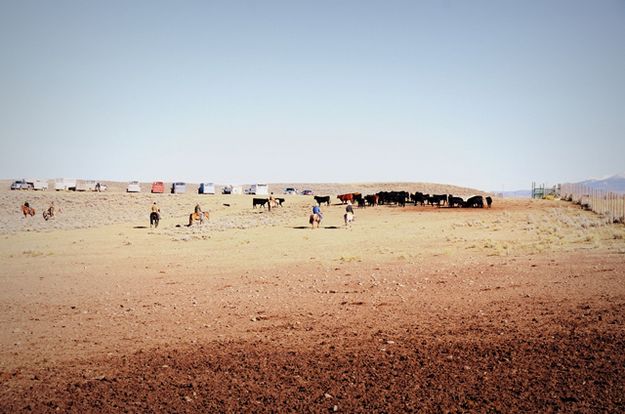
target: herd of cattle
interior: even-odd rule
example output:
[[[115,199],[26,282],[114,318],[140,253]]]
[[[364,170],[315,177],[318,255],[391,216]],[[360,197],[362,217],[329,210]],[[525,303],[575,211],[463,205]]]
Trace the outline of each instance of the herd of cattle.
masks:
[[[450,194],[425,194],[421,192],[410,193],[406,191],[383,191],[379,193],[362,196],[362,193],[349,193],[338,195],[337,198],[344,204],[349,201],[361,207],[392,204],[396,205],[405,206],[406,204],[439,206],[474,208],[483,208],[485,203],[490,208],[492,204],[492,199],[490,196],[484,197],[480,195],[473,196],[465,200],[460,197],[454,196]],[[315,196],[315,200],[320,206],[323,202],[330,206],[330,196]]]
[[[377,193],[363,196],[361,193],[351,193],[341,194],[336,197],[345,205],[348,201],[361,207],[384,205],[398,205],[403,207],[408,204],[421,205],[421,206],[428,205],[440,207],[444,206],[451,207],[478,208],[483,208],[485,204],[490,208],[492,204],[492,198],[489,196],[484,197],[480,195],[470,197],[466,200],[460,197],[454,196],[450,194],[425,194],[421,192],[410,193],[406,191],[382,191]],[[267,198],[253,198],[253,209],[257,206],[266,207],[270,200]],[[331,200],[331,196],[314,196],[315,201],[320,205],[325,204],[330,205]],[[275,198],[276,205],[282,206],[285,198]]]

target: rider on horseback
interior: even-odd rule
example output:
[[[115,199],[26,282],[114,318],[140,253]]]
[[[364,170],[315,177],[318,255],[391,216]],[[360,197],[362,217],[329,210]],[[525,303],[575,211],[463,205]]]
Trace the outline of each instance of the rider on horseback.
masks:
[[[194,211],[199,217],[200,224],[203,224],[204,222],[204,215],[200,206],[199,204],[200,203],[196,204]]]
[[[54,201],[52,201],[49,207],[46,211],[43,212],[43,217],[46,221],[55,216],[55,208]]]
[[[160,209],[157,204],[158,203],[154,202],[151,208],[150,219],[150,227],[155,226],[157,229],[160,218]]]
[[[29,216],[27,215],[34,216],[35,214],[35,210],[31,207],[30,206],[28,202],[26,202],[21,206],[21,210],[24,216],[25,217]]]
[[[346,210],[346,214],[345,212],[344,217],[345,225],[346,225],[354,220],[354,212],[353,208],[352,203],[349,199],[347,202]]]
[[[316,206],[313,206],[312,213],[318,215],[321,221],[323,219],[323,215],[321,211],[319,206],[318,205],[314,205]]]

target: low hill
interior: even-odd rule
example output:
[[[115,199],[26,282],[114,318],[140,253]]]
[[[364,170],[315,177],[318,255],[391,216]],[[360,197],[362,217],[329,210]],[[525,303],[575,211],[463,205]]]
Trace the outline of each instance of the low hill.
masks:
[[[584,181],[577,183],[595,189],[614,192],[619,193],[625,193],[625,173],[598,179],[592,179]]]

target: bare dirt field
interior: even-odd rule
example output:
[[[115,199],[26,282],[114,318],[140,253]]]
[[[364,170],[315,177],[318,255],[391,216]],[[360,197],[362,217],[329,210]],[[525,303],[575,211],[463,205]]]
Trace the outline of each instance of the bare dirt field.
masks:
[[[310,229],[307,220],[313,201],[311,196],[287,196],[283,208],[253,209],[250,196],[99,193],[1,192],[0,202],[0,412],[368,412],[625,412],[625,228],[563,201],[495,200],[492,209],[456,209],[427,206],[382,206],[356,210],[356,222],[346,227],[343,222],[344,205],[322,206],[325,217],[319,229]],[[185,227],[189,215],[197,201],[212,214],[207,225]],[[152,201],[159,201],[163,219],[157,229],[149,228],[148,213]],[[62,212],[46,223],[39,213],[53,199]],[[28,199],[37,210],[36,217],[22,219],[18,206]]]

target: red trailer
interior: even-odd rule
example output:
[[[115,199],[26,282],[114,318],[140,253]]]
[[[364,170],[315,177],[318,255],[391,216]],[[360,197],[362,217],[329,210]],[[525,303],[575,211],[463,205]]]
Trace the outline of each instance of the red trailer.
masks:
[[[165,187],[163,182],[159,181],[155,182],[153,182],[151,188],[151,193],[164,193],[164,189]]]

